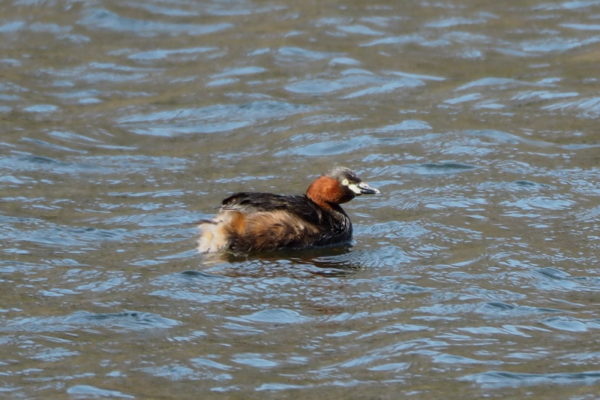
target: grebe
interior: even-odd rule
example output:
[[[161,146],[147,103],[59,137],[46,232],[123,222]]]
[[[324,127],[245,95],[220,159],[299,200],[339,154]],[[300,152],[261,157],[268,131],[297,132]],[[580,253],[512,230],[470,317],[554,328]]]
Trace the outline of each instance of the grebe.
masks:
[[[249,192],[236,193],[224,199],[217,215],[211,220],[202,221],[199,226],[201,233],[198,243],[198,250],[202,253],[211,253],[225,251],[236,253],[248,253],[269,251],[281,249],[298,249],[348,243],[352,237],[352,225],[348,216],[340,205],[351,200],[358,195],[381,193],[363,181],[349,168],[337,167],[313,181],[304,195],[281,195],[269,193]]]

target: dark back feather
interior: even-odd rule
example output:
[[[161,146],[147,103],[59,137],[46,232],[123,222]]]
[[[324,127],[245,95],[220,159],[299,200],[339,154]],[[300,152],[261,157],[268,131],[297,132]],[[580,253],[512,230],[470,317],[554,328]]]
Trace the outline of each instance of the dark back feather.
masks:
[[[319,206],[314,203],[304,195],[279,195],[270,193],[250,192],[240,192],[232,195],[223,200],[221,210],[227,210],[238,211],[244,213],[276,211],[286,211],[297,215],[308,222],[315,224],[321,224],[323,217],[323,213]]]

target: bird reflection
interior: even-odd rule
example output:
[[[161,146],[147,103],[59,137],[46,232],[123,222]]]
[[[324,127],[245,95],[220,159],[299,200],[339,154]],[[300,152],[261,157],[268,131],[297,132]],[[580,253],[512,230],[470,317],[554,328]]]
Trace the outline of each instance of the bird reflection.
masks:
[[[238,276],[290,276],[316,276],[333,277],[350,275],[361,269],[362,265],[352,258],[352,246],[348,245],[341,246],[316,248],[297,250],[288,250],[249,255],[238,255],[230,253],[214,254],[202,257],[202,270],[209,269],[211,273],[233,277]]]

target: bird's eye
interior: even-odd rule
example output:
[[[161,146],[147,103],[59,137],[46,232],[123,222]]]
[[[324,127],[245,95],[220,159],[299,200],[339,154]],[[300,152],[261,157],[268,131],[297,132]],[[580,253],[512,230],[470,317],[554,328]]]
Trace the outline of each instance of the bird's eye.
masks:
[[[343,186],[348,186],[349,184],[349,183],[348,179],[343,179],[341,183],[342,183]]]

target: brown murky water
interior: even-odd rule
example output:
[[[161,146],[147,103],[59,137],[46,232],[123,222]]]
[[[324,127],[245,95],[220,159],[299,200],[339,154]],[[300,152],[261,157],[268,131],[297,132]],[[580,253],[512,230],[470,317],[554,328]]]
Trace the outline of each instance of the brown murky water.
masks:
[[[87,398],[337,398],[466,398],[597,399],[600,385],[600,132],[600,1],[553,1],[321,2],[249,1],[56,1],[16,0],[3,3],[0,26],[0,396],[17,399]],[[356,226],[353,247],[255,259],[212,262],[195,253],[196,221],[211,216],[222,197],[241,189],[301,194],[311,179],[334,165],[347,165],[384,192],[378,197],[357,199],[346,207]]]

